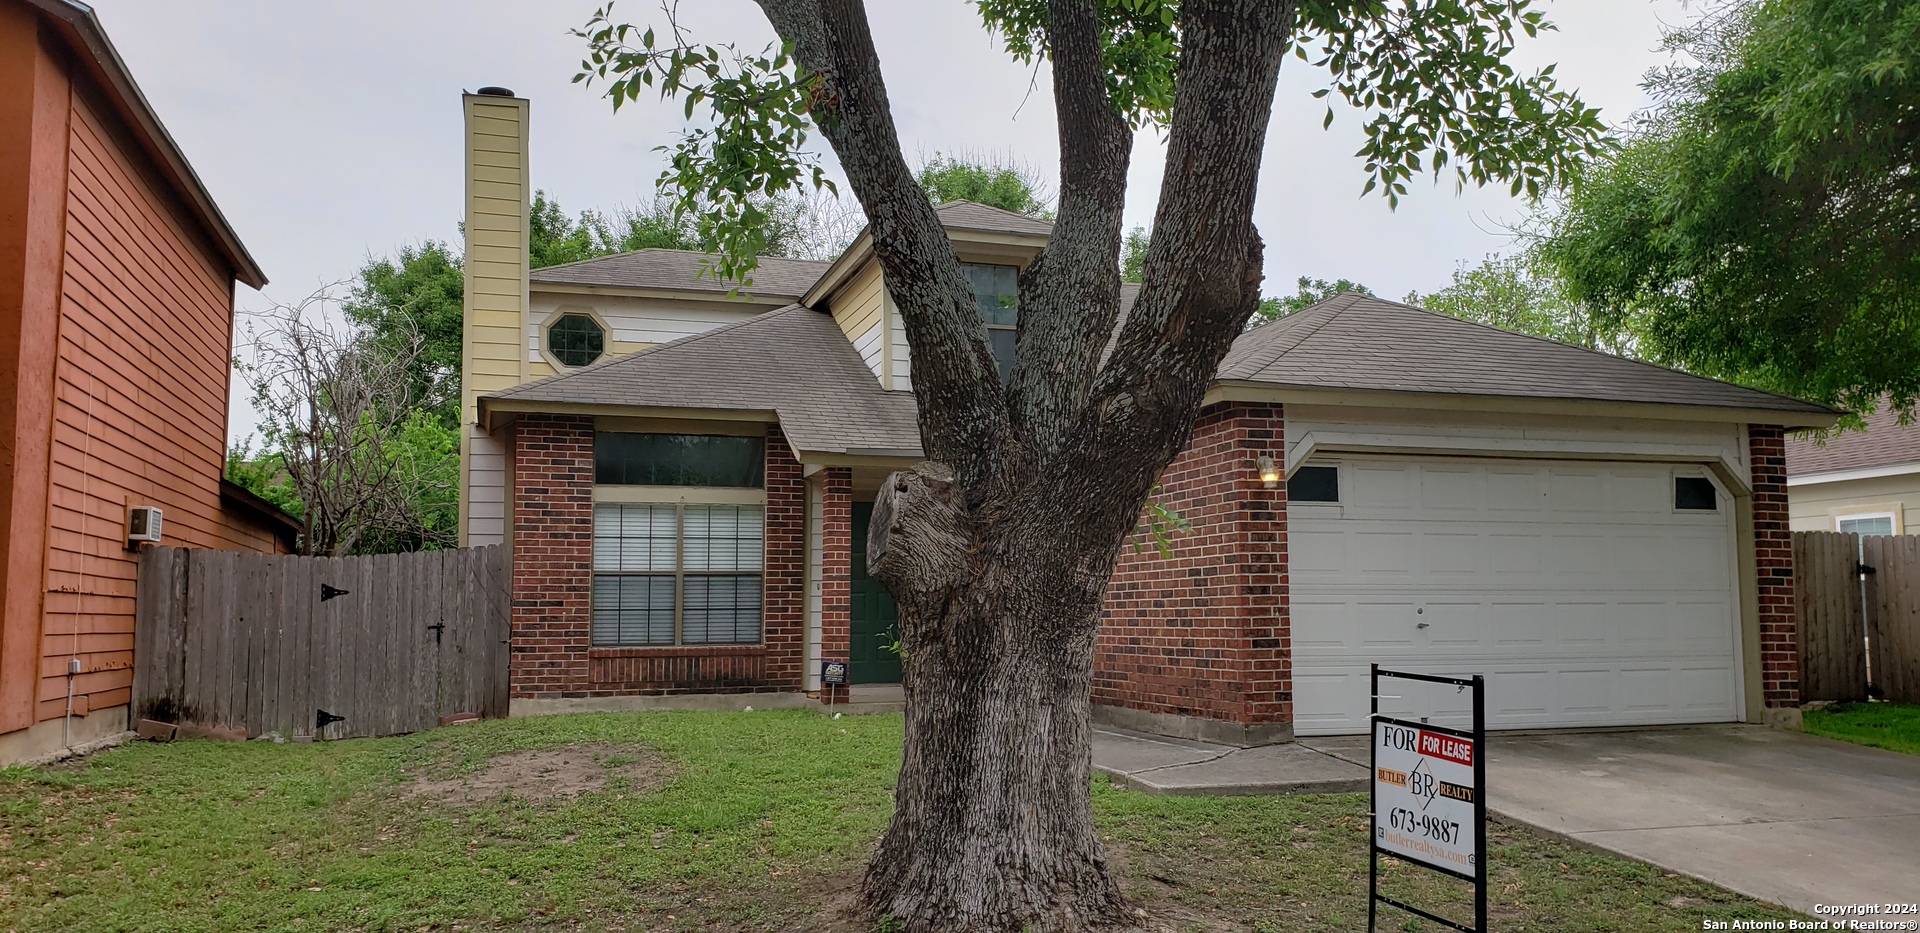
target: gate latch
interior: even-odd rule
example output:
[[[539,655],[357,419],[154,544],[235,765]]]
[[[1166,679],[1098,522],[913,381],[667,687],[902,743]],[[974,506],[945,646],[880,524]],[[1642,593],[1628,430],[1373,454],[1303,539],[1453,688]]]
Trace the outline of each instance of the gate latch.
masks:
[[[432,623],[425,627],[433,631],[436,640],[436,644],[441,644],[443,634],[445,627],[445,623]]]

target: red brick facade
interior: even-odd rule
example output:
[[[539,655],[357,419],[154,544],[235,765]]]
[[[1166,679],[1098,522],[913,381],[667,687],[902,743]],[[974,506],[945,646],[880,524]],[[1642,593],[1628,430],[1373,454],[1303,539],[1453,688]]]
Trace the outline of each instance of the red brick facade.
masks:
[[[805,485],[799,464],[776,426],[769,426],[767,438],[762,645],[597,647],[591,645],[594,430],[591,416],[528,414],[517,421],[512,442],[514,566],[512,608],[511,685],[515,698],[544,699],[622,695],[796,691],[802,689],[805,646]]]
[[[593,421],[589,416],[527,414],[514,425],[512,444],[513,565],[511,615],[510,682],[513,697],[557,697],[586,695],[590,682],[589,657],[590,597],[592,562]]]
[[[852,485],[851,470],[847,467],[824,469],[819,489],[822,526],[820,576],[821,606],[821,660],[849,660],[851,625]],[[819,695],[823,702],[846,702],[849,696],[846,685],[830,688],[823,684]]]
[[[1255,461],[1261,456],[1283,457],[1283,407],[1273,404],[1225,403],[1202,410],[1188,446],[1163,473],[1158,499],[1191,523],[1191,530],[1172,535],[1169,556],[1162,556],[1146,529],[1137,532],[1139,548],[1124,547],[1110,585],[1096,659],[1094,702],[1146,712],[1254,725],[1291,723],[1285,486],[1267,489],[1259,479]]]
[[[1752,492],[1753,529],[1758,583],[1758,606],[1763,697],[1768,707],[1798,706],[1800,698],[1799,662],[1791,534],[1789,530],[1784,429],[1775,425],[1747,425]]]
[[[688,693],[798,692],[807,686],[808,514],[814,508],[823,532],[812,573],[819,601],[819,658],[843,661],[850,648],[852,475],[846,467],[823,468],[809,481],[777,425],[767,427],[762,645],[598,648],[590,646],[593,510],[593,423],[591,417],[531,414],[520,417],[512,438],[513,514],[512,691],[516,698],[547,698]],[[1201,413],[1189,443],[1164,473],[1157,498],[1189,521],[1191,529],[1174,534],[1163,557],[1144,528],[1121,554],[1110,584],[1097,651],[1093,699],[1110,709],[1239,727],[1270,740],[1288,735],[1293,716],[1290,653],[1286,485],[1269,489],[1258,479],[1258,457],[1284,457],[1284,414],[1280,404],[1234,403],[1213,405]],[[1800,700],[1791,547],[1787,521],[1783,430],[1779,426],[1749,425],[1763,697],[1768,707],[1795,705]]]

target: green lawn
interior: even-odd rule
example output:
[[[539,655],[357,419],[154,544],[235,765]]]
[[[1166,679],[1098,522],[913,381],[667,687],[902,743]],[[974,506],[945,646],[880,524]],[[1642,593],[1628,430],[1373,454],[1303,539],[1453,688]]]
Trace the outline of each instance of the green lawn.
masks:
[[[1874,747],[1912,754],[1920,754],[1920,705],[1889,703],[1841,703],[1823,709],[1806,711],[1803,715],[1804,730],[1808,733]]]
[[[829,718],[808,712],[591,715],[480,723],[398,738],[305,745],[181,743],[127,747],[54,769],[0,771],[0,931],[609,930],[860,931],[843,913],[866,853],[888,816],[901,727],[899,716]],[[1121,791],[1098,784],[1097,815],[1129,894],[1149,910],[1152,931],[1352,931],[1364,927],[1366,879],[1364,795],[1275,798],[1160,798]],[[1495,826],[1490,843],[1496,931],[1697,931],[1705,920],[1781,918],[1791,915],[1659,870],[1578,850],[1524,830]],[[521,795],[474,803],[412,793],[415,782],[485,774],[490,761],[514,761],[531,749],[596,748],[611,780],[576,799],[531,800],[549,778],[524,775]],[[1404,866],[1389,873],[1389,890],[1459,909],[1467,903],[1460,885]],[[1397,916],[1382,929],[1423,930]]]

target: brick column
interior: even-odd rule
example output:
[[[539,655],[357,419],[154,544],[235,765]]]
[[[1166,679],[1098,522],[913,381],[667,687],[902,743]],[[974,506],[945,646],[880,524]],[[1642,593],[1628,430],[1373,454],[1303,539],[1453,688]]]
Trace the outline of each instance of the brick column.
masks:
[[[768,687],[797,692],[805,688],[806,618],[806,485],[800,464],[777,424],[767,426],[765,480],[765,548],[763,578],[763,635],[766,651],[765,674]]]
[[[592,575],[594,428],[591,416],[528,414],[519,417],[512,432],[513,503],[513,553],[510,670],[511,696],[518,698],[553,698],[582,695],[589,682],[590,594]]]
[[[823,660],[850,661],[851,558],[852,554],[851,468],[839,467],[824,469],[819,491],[821,498],[820,576],[821,594],[821,656]],[[846,703],[849,696],[847,686],[829,688],[824,684],[820,696],[822,702]]]
[[[1792,542],[1789,528],[1784,445],[1785,431],[1780,425],[1747,425],[1752,492],[1753,529],[1758,587],[1758,607],[1763,697],[1767,707],[1792,707],[1800,703],[1800,681]]]
[[[1161,555],[1144,523],[1122,550],[1110,584],[1096,659],[1094,698],[1098,704],[1149,714],[1147,718],[1124,720],[1142,728],[1156,728],[1155,715],[1217,721],[1221,740],[1259,742],[1289,737],[1292,715],[1285,486],[1267,489],[1257,475],[1258,456],[1284,457],[1284,413],[1280,404],[1225,403],[1202,410],[1189,444],[1163,472],[1157,500],[1178,512],[1192,528],[1172,535],[1169,555]]]

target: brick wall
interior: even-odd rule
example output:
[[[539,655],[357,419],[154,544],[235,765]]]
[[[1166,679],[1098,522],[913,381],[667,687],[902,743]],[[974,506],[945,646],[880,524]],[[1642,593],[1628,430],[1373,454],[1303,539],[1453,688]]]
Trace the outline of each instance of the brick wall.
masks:
[[[593,419],[588,416],[529,414],[519,417],[513,429],[513,563],[510,662],[511,692],[515,698],[553,698],[585,695],[592,685],[589,667],[591,570],[592,566]]]
[[[766,458],[766,528],[763,579],[763,641],[761,645],[626,647],[594,647],[591,643],[593,424],[591,417],[535,414],[520,417],[512,441],[514,559],[511,676],[513,697],[556,698],[624,695],[790,691],[802,689],[805,642],[805,486],[800,466],[777,427],[769,426]]]
[[[821,594],[821,659],[849,661],[851,630],[852,481],[850,468],[830,468],[824,471],[820,486],[822,527],[820,572]],[[842,685],[828,689],[823,683],[820,695],[822,702],[842,703],[849,699],[848,686]]]
[[[1202,410],[1188,446],[1163,473],[1158,500],[1181,514],[1193,527],[1172,536],[1170,555],[1163,557],[1144,528],[1135,534],[1140,550],[1125,545],[1109,588],[1096,660],[1094,701],[1147,712],[1251,724],[1287,723],[1292,717],[1287,608],[1286,488],[1266,489],[1259,480],[1254,460],[1262,454],[1281,458],[1284,436],[1282,407],[1272,404],[1225,403]]]
[[[1747,425],[1752,490],[1753,525],[1758,585],[1758,606],[1763,697],[1768,707],[1797,706],[1800,699],[1792,543],[1788,520],[1784,429],[1775,425]]]
[[[763,573],[763,642],[768,654],[763,689],[787,691],[804,690],[806,627],[806,483],[799,463],[778,425],[767,425],[766,450],[765,563]]]

